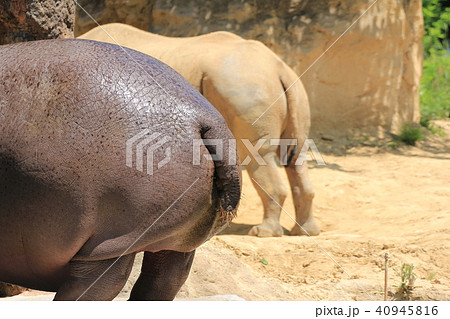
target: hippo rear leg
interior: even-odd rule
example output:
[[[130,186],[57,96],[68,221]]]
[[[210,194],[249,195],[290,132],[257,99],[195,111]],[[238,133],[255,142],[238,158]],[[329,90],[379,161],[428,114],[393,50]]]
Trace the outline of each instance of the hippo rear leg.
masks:
[[[157,300],[162,301],[169,300],[173,300],[187,278],[194,258],[195,250],[190,252],[185,253],[165,250],[156,253],[146,252],[145,251],[140,275],[132,290],[129,300]]]
[[[135,256],[135,253],[121,257],[107,260],[93,261],[71,261],[69,265],[69,270],[70,274],[68,279],[56,293],[54,300],[112,300],[117,296],[125,284],[131,272]]]

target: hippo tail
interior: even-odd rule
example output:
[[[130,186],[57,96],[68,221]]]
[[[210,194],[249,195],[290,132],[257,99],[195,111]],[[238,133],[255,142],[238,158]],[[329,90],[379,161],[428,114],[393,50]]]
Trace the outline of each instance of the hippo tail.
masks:
[[[220,124],[202,126],[201,133],[202,140],[203,139],[220,141],[219,144],[211,143],[216,145],[206,145],[210,143],[205,143],[205,146],[211,155],[218,154],[216,150],[218,146],[222,143],[223,156],[214,157],[215,172],[214,183],[219,200],[219,207],[223,217],[229,222],[236,216],[236,212],[240,201],[242,185],[242,179],[239,159],[237,153],[235,140],[224,120],[220,120]]]

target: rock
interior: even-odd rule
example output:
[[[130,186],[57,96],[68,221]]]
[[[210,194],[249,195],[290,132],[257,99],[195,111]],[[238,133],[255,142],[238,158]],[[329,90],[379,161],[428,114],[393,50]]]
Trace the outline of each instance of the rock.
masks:
[[[0,1],[0,44],[14,43],[18,42],[58,38],[71,38],[74,36],[73,32],[75,16],[75,3],[71,0],[60,0],[56,1],[44,0],[18,0],[14,1]]]
[[[291,289],[292,296],[285,293],[287,285],[277,279],[264,276],[233,253],[229,253],[227,246],[220,242],[215,240],[210,240],[196,250],[196,254],[189,277],[175,298],[179,300],[225,300],[222,296],[228,296],[227,300],[239,300],[243,299],[248,300],[296,300],[305,298],[303,294]],[[134,284],[138,277],[142,264],[142,253],[138,253],[136,257],[132,272],[126,284],[116,299],[121,300],[127,299]],[[229,298],[232,294],[236,297]]]
[[[76,7],[77,17],[75,31],[75,36],[78,36],[97,26],[96,22],[91,19],[94,18],[99,24],[103,24],[115,22],[119,22],[129,24],[144,30],[148,30],[152,23],[152,12],[154,4],[156,0],[99,0],[95,1],[89,0],[77,0],[79,6]],[[93,17],[92,18],[87,15],[86,12]]]
[[[363,16],[314,64],[317,58],[321,56],[373,2],[372,0],[283,0],[279,1],[203,0],[184,1],[180,0],[157,1],[153,10],[153,23],[150,31],[169,36],[193,36],[220,30],[231,31],[246,38],[260,40],[275,52],[300,75],[306,72],[301,79],[307,90],[311,104],[313,133],[320,131],[335,137],[339,135],[352,135],[357,132],[383,137],[386,131],[397,133],[404,123],[417,122],[419,118],[419,83],[422,66],[422,44],[423,26],[421,0],[378,2]]]
[[[338,40],[351,24],[356,21],[371,4],[373,0],[283,0],[279,1],[203,0],[184,1],[180,0],[161,1],[151,0],[109,0],[93,1],[83,0],[79,3],[100,23],[119,22],[130,24],[145,30],[169,36],[193,36],[220,30],[230,31],[249,39],[256,39],[263,42],[291,66],[301,77],[309,96],[312,114],[312,133],[316,136],[318,131],[334,137],[363,134],[381,137],[387,132],[397,133],[404,123],[419,122],[419,84],[422,67],[422,44],[423,26],[421,0],[378,2],[372,7]],[[79,10],[75,34],[80,35],[97,25]],[[317,60],[328,49],[327,53]]]
[[[333,136],[324,134],[321,134],[321,139],[325,141],[332,141],[334,140]]]

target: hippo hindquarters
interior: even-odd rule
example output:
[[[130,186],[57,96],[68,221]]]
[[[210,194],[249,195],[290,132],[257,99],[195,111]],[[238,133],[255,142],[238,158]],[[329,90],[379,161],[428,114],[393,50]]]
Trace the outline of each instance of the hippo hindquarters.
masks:
[[[188,145],[193,138],[223,139],[226,146],[233,137],[221,115],[178,74],[158,61],[137,52],[102,43],[66,39],[9,45],[0,47],[0,200],[0,279],[36,289],[57,290],[56,300],[102,300],[114,298],[128,277],[136,252],[145,251],[151,256],[148,268],[158,272],[158,266],[164,259],[177,270],[171,279],[178,287],[188,274],[192,251],[220,230],[235,213],[239,202],[241,186],[238,160],[230,164],[227,151],[219,161],[194,167],[189,156],[193,148]],[[172,140],[171,145],[178,156],[152,176],[126,164],[126,142],[141,131],[161,129]],[[175,251],[172,258],[160,257],[159,251]],[[213,153],[212,148],[202,145],[202,154]],[[155,158],[165,152],[159,147],[153,154]],[[173,298],[173,292],[163,298]]]

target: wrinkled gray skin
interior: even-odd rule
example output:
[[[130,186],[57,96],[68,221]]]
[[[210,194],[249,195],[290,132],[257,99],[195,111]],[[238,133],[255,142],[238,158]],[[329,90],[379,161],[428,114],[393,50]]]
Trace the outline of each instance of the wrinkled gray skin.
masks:
[[[228,152],[224,152],[224,161],[211,162],[202,157],[201,165],[192,165],[192,140],[202,138],[231,139],[232,135],[220,114],[178,74],[161,62],[138,52],[108,44],[84,40],[65,39],[32,42],[0,46],[0,280],[40,290],[56,291],[55,300],[111,300],[118,294],[129,276],[136,252],[145,251],[142,272],[131,294],[133,300],[172,300],[188,276],[195,249],[222,228],[236,210],[240,196],[240,173],[238,165],[228,165]],[[155,151],[155,164],[164,158],[166,149],[170,147],[171,159],[168,164],[154,171],[152,176],[125,165],[125,142],[145,129],[170,137],[170,141]],[[201,145],[201,155],[214,154],[215,150]],[[92,287],[95,280],[103,274]]]

